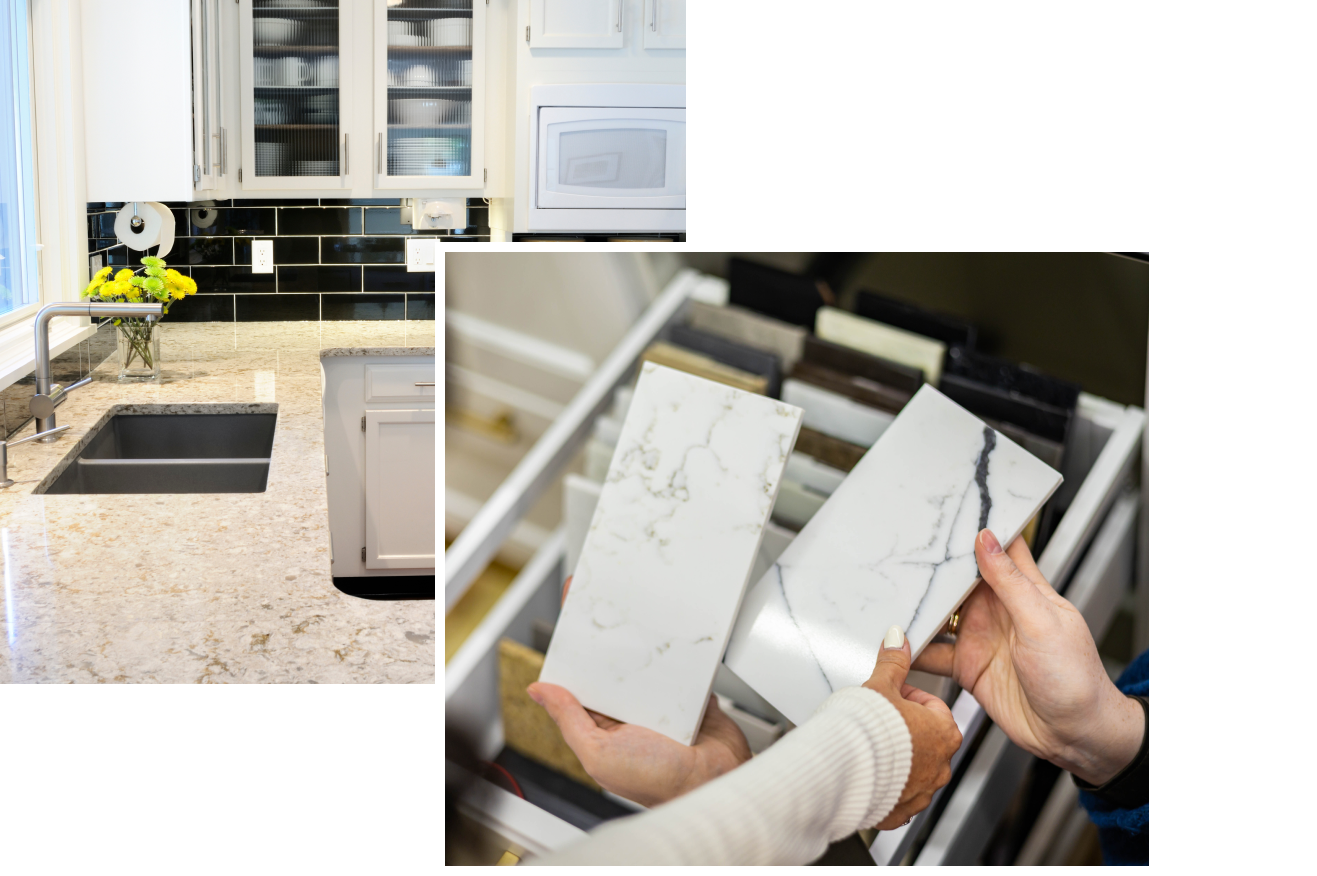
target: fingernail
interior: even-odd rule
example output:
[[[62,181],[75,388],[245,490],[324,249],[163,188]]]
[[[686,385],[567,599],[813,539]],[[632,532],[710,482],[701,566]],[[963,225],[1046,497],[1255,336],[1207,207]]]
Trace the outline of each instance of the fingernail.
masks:
[[[898,625],[894,625],[889,628],[883,641],[883,649],[900,649],[904,643],[904,635],[902,630]]]
[[[543,706],[543,702],[542,697],[539,692],[527,687],[527,693],[536,704]]]
[[[981,539],[985,548],[986,553],[991,554],[1001,553],[1002,549],[998,541],[990,530],[985,529],[981,531]]]

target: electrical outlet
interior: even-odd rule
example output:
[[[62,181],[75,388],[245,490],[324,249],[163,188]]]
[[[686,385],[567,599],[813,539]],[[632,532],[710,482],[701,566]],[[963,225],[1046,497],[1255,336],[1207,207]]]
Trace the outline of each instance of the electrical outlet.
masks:
[[[273,262],[273,240],[254,240],[252,244],[252,273],[273,273],[274,269]]]
[[[406,242],[406,259],[408,272],[435,271],[435,265],[436,251],[434,239],[414,238],[408,238]]]

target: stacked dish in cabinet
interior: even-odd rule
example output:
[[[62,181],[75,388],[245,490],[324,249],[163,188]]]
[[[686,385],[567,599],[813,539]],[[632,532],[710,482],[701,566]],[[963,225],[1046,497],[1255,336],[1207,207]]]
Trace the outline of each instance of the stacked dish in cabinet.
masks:
[[[256,176],[333,176],[339,174],[339,56],[338,7],[335,0],[253,0],[253,62]]]
[[[472,6],[470,0],[391,0],[387,11],[388,138],[387,161],[390,176],[468,176],[471,171],[472,47]]]

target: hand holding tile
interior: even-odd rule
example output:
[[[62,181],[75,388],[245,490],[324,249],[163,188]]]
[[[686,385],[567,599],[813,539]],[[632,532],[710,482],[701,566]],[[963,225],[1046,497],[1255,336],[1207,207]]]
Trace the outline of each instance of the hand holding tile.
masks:
[[[1016,745],[1098,786],[1107,781],[1135,757],[1142,741],[1144,720],[1141,706],[1122,695],[1108,677],[1084,617],[1041,576],[1023,539],[1017,539],[1005,553],[993,533],[985,528],[975,541],[975,556],[984,580],[963,605],[955,644],[934,643],[925,650],[914,668],[954,678],[961,687],[970,692]]]
[[[934,792],[948,783],[951,776],[950,759],[961,744],[962,737],[947,705],[938,697],[905,683],[911,664],[909,642],[899,627],[893,626],[888,631],[871,677],[862,685],[885,697],[897,707],[911,736],[912,755],[909,775],[896,807],[876,828],[880,830],[890,830],[900,826],[929,805]]]
[[[529,686],[528,695],[548,711],[588,774],[606,790],[649,807],[671,800],[733,769],[751,758],[751,752],[741,729],[722,712],[712,694],[694,745],[686,746],[658,732],[634,724],[626,724],[584,709],[571,693],[558,685],[538,682]]]

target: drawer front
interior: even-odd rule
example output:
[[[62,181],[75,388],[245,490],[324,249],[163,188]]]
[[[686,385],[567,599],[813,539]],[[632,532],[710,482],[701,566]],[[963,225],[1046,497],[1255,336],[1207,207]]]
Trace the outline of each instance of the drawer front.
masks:
[[[366,366],[365,402],[410,402],[427,401],[432,405],[435,398],[435,366],[426,364],[372,364]]]

